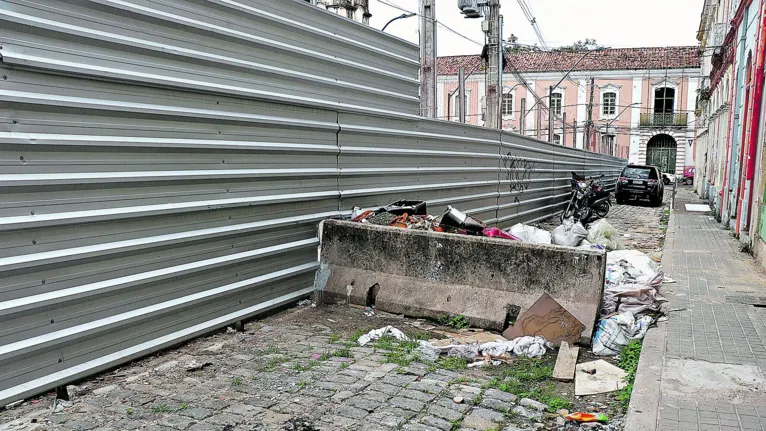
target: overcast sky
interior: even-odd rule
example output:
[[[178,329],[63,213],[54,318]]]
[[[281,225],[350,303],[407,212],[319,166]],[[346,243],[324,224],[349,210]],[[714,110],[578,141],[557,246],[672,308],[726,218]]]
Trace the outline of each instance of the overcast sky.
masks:
[[[704,0],[527,0],[545,40],[551,46],[567,45],[586,38],[596,39],[600,45],[616,48],[697,45],[696,34]],[[483,44],[484,36],[481,30],[481,19],[465,19],[457,7],[457,0],[436,0],[437,20],[478,43]],[[518,37],[520,43],[529,44],[539,43],[531,25],[524,15],[517,0],[501,0],[501,13],[504,17],[504,39],[513,34]],[[386,4],[394,4],[413,12],[418,12],[418,0],[370,0],[370,10],[373,15],[370,24],[380,30],[391,18],[401,15],[402,11]],[[481,46],[465,39],[440,26],[438,30],[438,55],[475,54],[481,52]],[[418,43],[418,16],[394,21],[385,31],[414,43]]]

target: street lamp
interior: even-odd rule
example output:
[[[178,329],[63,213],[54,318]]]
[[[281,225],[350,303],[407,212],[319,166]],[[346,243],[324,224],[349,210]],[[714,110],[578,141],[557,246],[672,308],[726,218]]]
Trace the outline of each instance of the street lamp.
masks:
[[[417,13],[405,13],[403,14],[398,16],[388,21],[381,30],[381,31],[385,31],[388,26],[388,25],[397,20],[411,17],[417,15]]]

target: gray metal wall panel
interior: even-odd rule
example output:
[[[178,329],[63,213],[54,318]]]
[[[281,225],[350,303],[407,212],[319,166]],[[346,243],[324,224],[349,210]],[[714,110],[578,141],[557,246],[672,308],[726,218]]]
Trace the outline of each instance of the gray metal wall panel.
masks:
[[[552,145],[499,131],[418,117],[418,47],[297,0],[98,0],[94,1],[0,0],[0,319],[0,405],[103,370],[309,294],[316,266],[317,222],[349,213],[353,206],[374,207],[399,198],[425,199],[435,214],[452,204],[490,223],[506,225],[556,214],[567,197],[569,170],[614,176],[625,161]],[[526,162],[535,164],[526,177],[515,175]]]

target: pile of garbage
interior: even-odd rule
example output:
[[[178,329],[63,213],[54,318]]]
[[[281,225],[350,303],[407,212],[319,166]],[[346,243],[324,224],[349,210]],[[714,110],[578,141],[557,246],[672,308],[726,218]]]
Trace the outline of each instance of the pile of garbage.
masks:
[[[475,235],[516,240],[521,239],[500,229],[492,227],[487,227],[485,223],[451,206],[441,215],[435,216],[428,214],[425,201],[401,200],[375,210],[362,211],[356,207],[352,214],[352,221],[357,222],[396,227],[400,228],[454,233],[468,235]]]
[[[597,355],[616,355],[633,340],[642,339],[650,326],[656,319],[664,314],[663,306],[667,301],[658,291],[665,277],[662,268],[647,255],[636,250],[615,250],[607,253],[607,263],[604,294],[600,313],[602,317],[593,339],[593,352]]]
[[[467,367],[476,367],[488,365],[499,365],[504,362],[510,362],[514,356],[521,357],[539,358],[545,355],[548,350],[554,346],[542,336],[524,336],[509,340],[499,335],[482,332],[476,333],[469,332],[462,334],[441,333],[447,337],[446,339],[419,340],[416,352],[422,361],[435,362],[440,356],[464,358],[471,361]],[[401,331],[391,326],[387,326],[369,332],[359,337],[357,343],[363,346],[387,336],[400,341],[409,341],[408,337]]]
[[[624,249],[624,244],[620,241],[618,231],[603,218],[593,223],[587,228],[579,221],[569,218],[551,232],[532,226],[519,223],[511,227],[508,232],[525,242],[536,244],[549,244],[588,249],[613,251]]]

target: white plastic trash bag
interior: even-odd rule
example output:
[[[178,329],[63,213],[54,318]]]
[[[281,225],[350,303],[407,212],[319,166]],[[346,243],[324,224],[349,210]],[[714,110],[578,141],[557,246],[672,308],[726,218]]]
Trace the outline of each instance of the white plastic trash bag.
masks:
[[[519,238],[525,242],[537,244],[551,244],[552,242],[551,233],[542,229],[520,223],[511,227],[508,231],[511,234]]]
[[[593,223],[592,223],[587,231],[587,240],[591,243],[600,245],[608,251],[620,250],[624,249],[624,245],[619,237],[619,232],[610,224],[605,219],[601,219]]]
[[[602,319],[599,323],[593,342],[593,353],[600,356],[615,355],[619,354],[632,340],[642,339],[646,333],[652,321],[652,317],[644,316],[636,322],[631,312],[624,312],[606,319]]]
[[[515,345],[513,349],[513,353],[518,356],[524,356],[534,358],[539,358],[546,354],[546,348],[552,348],[552,344],[547,341],[544,337],[538,336],[525,336],[514,339]]]
[[[420,340],[418,342],[419,346],[415,351],[421,361],[432,362],[436,361],[439,355],[439,351],[432,345],[428,341]]]
[[[588,236],[588,232],[579,221],[576,222],[571,218],[565,219],[562,224],[554,229],[552,235],[552,243],[558,245],[576,247]]]
[[[375,341],[385,336],[390,336],[395,338],[398,340],[403,340],[405,341],[409,339],[404,333],[397,329],[391,326],[387,326],[385,327],[373,330],[359,337],[357,341],[360,346],[364,346],[370,342]]]
[[[500,356],[504,354],[513,354],[519,356],[524,356],[536,358],[542,357],[546,353],[546,349],[554,347],[544,337],[538,336],[523,336],[511,340],[499,342],[489,342],[481,344],[477,350],[483,355]]]
[[[618,250],[607,253],[607,284],[625,284],[629,283],[651,285],[649,286],[657,287],[663,282],[664,274],[660,266],[647,255],[636,250]]]

